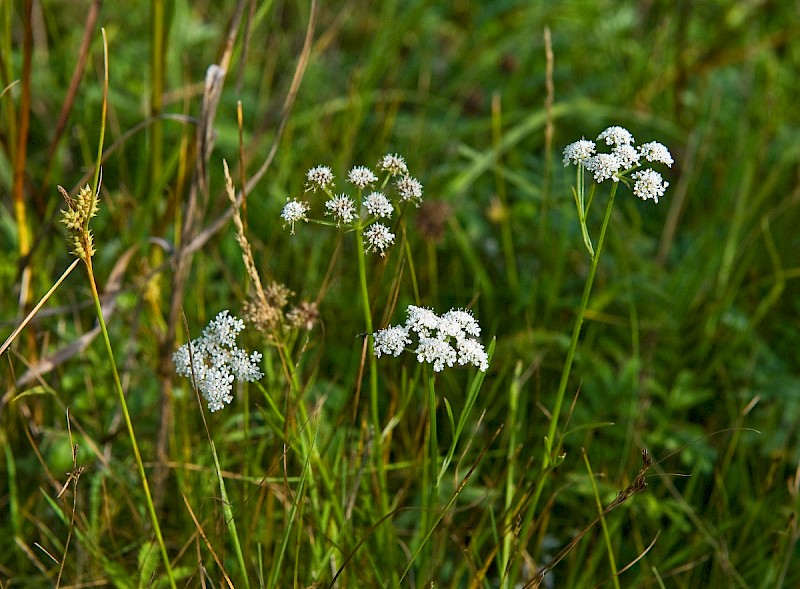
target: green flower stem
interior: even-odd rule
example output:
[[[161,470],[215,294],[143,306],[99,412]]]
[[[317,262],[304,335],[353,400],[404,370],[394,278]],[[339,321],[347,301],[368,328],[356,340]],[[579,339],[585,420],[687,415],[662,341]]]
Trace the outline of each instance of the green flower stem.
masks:
[[[619,576],[611,538],[604,512],[604,508],[600,498],[595,476],[593,474],[586,450],[582,448],[582,454],[588,475],[588,479],[591,485],[596,503],[606,548],[609,559],[609,565],[611,572],[610,576],[615,589],[620,589]]]
[[[521,431],[524,412],[519,411],[521,384],[522,362],[518,361],[515,367],[513,379],[509,388],[507,422],[509,435],[506,456],[506,462],[508,466],[506,475],[504,499],[504,509],[506,514],[504,522],[504,529],[513,529],[514,523],[513,503],[517,487],[516,472],[518,456],[517,447],[519,443],[519,435]],[[501,570],[505,571],[512,558],[514,537],[511,533],[503,534],[503,539],[500,557]],[[509,587],[509,579],[506,575],[501,586],[505,589]]]
[[[422,485],[423,505],[420,532],[420,550],[425,550],[429,557],[425,561],[430,562],[433,553],[424,545],[430,537],[436,524],[434,516],[436,511],[439,494],[438,460],[439,454],[437,431],[436,406],[435,376],[431,374],[429,367],[425,366],[425,374],[428,385],[427,395],[429,418],[429,454],[428,463],[424,469]]]
[[[140,480],[145,496],[148,513],[160,550],[170,587],[177,589],[170,561],[162,535],[138,445],[115,360],[103,313],[92,265],[91,236],[88,227],[99,189],[101,173],[101,167],[107,112],[109,77],[108,58],[108,43],[105,29],[101,29],[103,39],[104,65],[103,95],[101,116],[100,135],[92,191],[92,198],[80,237],[84,248],[84,255],[80,256],[85,263],[93,299],[107,354],[109,358],[116,390],[137,464]]]
[[[375,461],[379,487],[379,498],[380,514],[383,518],[389,514],[388,485],[385,465],[383,461],[383,449],[382,430],[378,406],[378,385],[377,362],[376,358],[372,351],[372,344],[368,342],[367,354],[369,363],[370,403],[370,414],[376,442],[376,449],[373,454]],[[373,326],[366,272],[366,257],[361,227],[355,227],[357,254],[362,307],[364,315],[365,328],[366,334],[373,334]],[[386,526],[382,526],[383,531],[382,535],[386,550],[390,549],[389,533]],[[392,586],[399,586],[396,572],[392,572]],[[368,335],[367,339],[372,340]]]
[[[171,565],[159,524],[141,456],[115,361],[110,340],[104,319],[99,295],[96,284],[90,256],[86,256],[85,261],[96,312],[101,329],[106,350],[111,366],[116,390],[130,439],[138,469],[140,479],[145,496],[148,513],[159,546],[166,571],[170,587],[176,589],[176,585]]]
[[[342,503],[336,500],[337,494],[329,471],[320,454],[317,442],[317,429],[313,428],[306,406],[301,397],[301,386],[297,369],[287,348],[279,346],[279,354],[288,372],[292,394],[300,422],[300,428],[297,436],[300,446],[300,457],[304,465],[304,470],[301,479],[308,473],[312,473],[316,476],[308,476],[308,480],[301,483],[297,491],[298,495],[307,487],[314,513],[325,514],[321,519],[320,525],[327,537],[335,543],[339,542],[340,536],[347,523],[343,509]],[[328,518],[329,512],[323,505],[330,505],[332,509],[332,516]],[[333,500],[326,502],[320,494],[320,490],[324,492],[325,496]],[[317,475],[321,480],[321,485],[317,480]],[[320,554],[314,556],[319,560]]]
[[[297,436],[303,446],[303,459],[308,460],[309,464],[317,468],[322,481],[323,486],[330,497],[335,497],[334,485],[320,455],[315,439],[316,434],[310,429],[310,418],[306,407],[301,398],[301,387],[296,367],[288,350],[279,346],[279,353],[289,373],[290,382],[301,424],[301,428],[304,436]],[[341,525],[346,521],[340,503],[336,501],[331,501],[337,520]],[[311,477],[310,490],[315,493],[317,487],[315,479]],[[315,495],[314,500],[318,504],[318,499]]]
[[[383,467],[381,440],[381,422],[378,410],[378,364],[372,350],[368,348],[367,353],[369,360],[369,381],[370,403],[370,414],[372,418],[372,425],[375,429],[375,435],[378,440],[379,451],[377,452],[380,477],[382,503],[384,508],[384,514],[390,511],[386,499],[386,474]],[[369,289],[367,285],[367,268],[366,255],[364,251],[364,238],[360,230],[356,228],[356,248],[358,252],[358,277],[361,288],[361,304],[364,311],[364,327],[367,333],[371,334],[374,330],[372,324],[372,313],[369,302]]]
[[[362,231],[358,227],[355,232],[357,241],[357,254],[362,306],[364,315],[365,329],[367,334],[373,333],[373,326],[366,273],[366,264]],[[381,426],[378,408],[377,365],[375,356],[368,350],[369,365],[371,416],[373,426],[375,429],[375,434],[380,441],[381,430]],[[382,482],[382,494],[385,489]]]
[[[557,463],[561,440],[554,444],[558,422],[564,399],[568,381],[589,299],[597,269],[614,201],[618,183],[614,182],[612,187],[595,253],[592,257],[590,272],[585,285],[579,309],[574,326],[565,364],[559,386],[547,436],[545,440],[545,469]]]
[[[440,478],[438,475],[438,464],[439,452],[437,430],[436,405],[435,378],[426,367],[426,372],[428,372],[428,397],[430,428],[430,450],[432,495],[433,499],[429,508],[434,509],[438,493],[438,489]]]
[[[547,479],[546,473],[557,466],[560,462],[559,454],[562,440],[555,441],[559,418],[565,395],[567,385],[590,295],[612,210],[618,183],[614,183],[612,187],[607,205],[595,255],[593,256],[589,275],[586,282],[580,306],[573,330],[571,341],[552,413],[548,434],[545,439],[545,448],[542,471],[535,483],[523,522],[521,537],[527,538],[531,524]]]
[[[591,257],[594,258],[595,254],[588,231],[586,220],[591,202],[594,192],[594,183],[588,204],[585,197],[584,172],[584,166],[577,166],[576,181],[576,186],[573,190],[575,200],[584,243]]]

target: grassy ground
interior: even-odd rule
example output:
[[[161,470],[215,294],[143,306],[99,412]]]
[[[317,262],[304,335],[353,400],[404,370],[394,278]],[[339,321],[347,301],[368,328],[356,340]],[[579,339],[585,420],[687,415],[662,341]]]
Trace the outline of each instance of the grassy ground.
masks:
[[[800,61],[796,8],[789,3],[507,2],[193,2],[107,3],[3,2],[0,188],[0,317],[5,340],[72,264],[58,183],[74,198],[82,185],[96,186],[98,145],[104,150],[98,215],[90,222],[97,254],[77,264],[0,357],[0,587],[524,587],[795,587],[800,585],[800,365],[799,114],[795,104]],[[259,281],[292,289],[286,308],[316,302],[319,318],[310,330],[293,328],[290,317],[244,330],[238,345],[263,353],[261,381],[235,385],[231,404],[212,414],[174,367],[171,355],[225,309],[240,317],[259,288],[246,267],[225,186],[223,158],[229,163],[235,192],[247,188],[241,214]],[[325,195],[304,191],[307,169],[329,165],[340,193],[352,165],[374,165],[386,153],[401,153],[425,190],[421,207],[405,206],[391,226],[397,241],[384,257],[363,251],[360,233],[301,220],[292,234],[279,216],[288,198],[307,198],[320,219]],[[572,192],[576,168],[561,166],[564,145],[621,124],[641,142],[657,140],[670,148],[676,164],[662,172],[671,185],[657,206],[619,183],[602,252],[594,261],[585,246]],[[435,372],[411,355],[373,357],[371,331],[404,322],[409,304],[435,309],[469,308],[481,325],[480,341],[492,355],[488,371],[459,366]],[[586,224],[596,247],[612,183],[600,183]],[[207,67],[224,64],[218,99],[201,109]],[[108,86],[104,101],[103,27],[107,37]],[[99,323],[95,283],[105,308]],[[586,312],[580,303],[593,276]],[[583,318],[576,349],[570,339]]]

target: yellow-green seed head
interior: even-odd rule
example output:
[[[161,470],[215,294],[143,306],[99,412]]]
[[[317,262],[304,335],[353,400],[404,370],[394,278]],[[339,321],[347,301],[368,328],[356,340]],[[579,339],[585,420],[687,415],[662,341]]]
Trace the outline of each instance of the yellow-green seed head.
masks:
[[[57,186],[68,206],[67,210],[62,210],[62,217],[61,222],[65,224],[68,234],[68,241],[72,253],[81,259],[85,260],[97,251],[94,247],[92,234],[88,229],[88,222],[90,218],[96,215],[98,211],[97,198],[93,197],[92,190],[88,184],[80,190],[76,197],[72,198],[61,186]]]

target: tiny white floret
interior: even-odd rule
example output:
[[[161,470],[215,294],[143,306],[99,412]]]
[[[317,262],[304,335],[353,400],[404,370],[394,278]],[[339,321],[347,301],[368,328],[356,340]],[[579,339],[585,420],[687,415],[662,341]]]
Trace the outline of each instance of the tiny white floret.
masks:
[[[634,139],[631,133],[625,128],[618,126],[611,126],[601,132],[597,139],[599,141],[604,140],[607,145],[614,145],[616,146],[634,144]]]
[[[310,207],[306,202],[295,199],[287,200],[287,204],[283,207],[280,217],[284,219],[284,227],[288,224],[291,226],[291,233],[294,234],[294,227],[296,222],[301,221],[307,221],[306,215]]]
[[[363,189],[373,184],[378,181],[377,176],[368,168],[364,166],[356,166],[352,168],[348,174],[348,181],[361,189]]]
[[[585,165],[596,151],[596,146],[594,142],[588,140],[582,139],[566,146],[563,151],[563,163],[565,167],[571,163],[575,165]]]

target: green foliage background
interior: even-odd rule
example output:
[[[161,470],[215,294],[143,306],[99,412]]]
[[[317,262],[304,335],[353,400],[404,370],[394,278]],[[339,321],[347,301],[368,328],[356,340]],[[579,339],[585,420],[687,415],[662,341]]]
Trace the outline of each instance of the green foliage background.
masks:
[[[475,413],[459,474],[481,459],[457,504],[444,520],[412,582],[417,586],[492,587],[529,576],[598,515],[580,449],[585,449],[606,505],[636,474],[644,446],[659,463],[649,474],[647,489],[607,517],[618,568],[647,553],[619,578],[623,587],[793,587],[800,584],[800,496],[800,236],[800,111],[796,108],[800,52],[797,6],[787,2],[560,2],[374,1],[321,2],[310,59],[272,166],[247,199],[248,230],[263,279],[283,282],[304,299],[319,299],[321,319],[301,362],[309,408],[324,399],[317,437],[334,473],[354,475],[365,430],[351,418],[362,346],[353,240],[321,227],[303,224],[292,237],[278,217],[287,197],[301,195],[306,169],[327,164],[340,179],[353,164],[373,165],[386,152],[402,153],[425,188],[426,203],[407,233],[422,303],[440,311],[469,305],[497,347]],[[109,37],[110,91],[101,212],[91,225],[99,248],[93,264],[102,284],[117,268],[123,283],[109,327],[145,461],[153,468],[164,409],[159,371],[169,295],[170,255],[180,225],[205,70],[221,56],[235,2],[103,3],[98,19]],[[72,465],[65,407],[79,425],[79,513],[62,583],[143,584],[157,566],[127,444],[98,341],[28,384],[19,384],[28,366],[70,344],[95,326],[81,267],[62,286],[1,359],[0,582],[4,587],[51,586],[59,569],[34,543],[62,556],[72,507],[71,494],[55,499]],[[63,137],[54,148],[55,126],[78,57],[90,2],[3,2],[2,86],[24,78],[25,28],[30,23],[30,102],[17,84],[1,96],[0,319],[8,334],[71,263],[58,220],[58,182],[74,192],[93,169],[102,103],[102,44],[97,28]],[[306,502],[283,569],[273,573],[274,545],[284,532],[282,446],[255,389],[209,420],[244,543],[248,571],[238,570],[229,550],[200,417],[187,384],[176,380],[169,429],[170,476],[159,506],[168,547],[185,585],[199,586],[200,560],[218,584],[221,578],[179,496],[186,493],[237,584],[328,586],[332,578],[321,506]],[[629,128],[638,141],[658,140],[670,148],[677,164],[665,175],[671,184],[660,205],[640,201],[621,188],[567,394],[579,393],[564,438],[565,462],[550,476],[533,535],[521,539],[502,526],[510,463],[517,465],[510,491],[520,498],[541,472],[542,442],[588,266],[570,190],[574,170],[561,167],[562,146],[616,124]],[[309,21],[309,2],[242,3],[245,12],[215,122],[206,223],[227,211],[221,160],[240,161],[236,103],[242,102],[245,176],[253,175],[272,146]],[[196,254],[183,306],[194,334],[222,308],[240,313],[246,277],[230,223]],[[606,548],[599,530],[592,530],[547,577],[555,587],[589,587],[611,581]],[[342,586],[376,586],[383,555],[371,542],[354,550],[381,515],[367,504],[356,511]],[[373,259],[375,324],[398,323],[415,293],[407,271],[395,311],[387,287],[402,253],[393,252],[386,263]],[[424,402],[418,401],[394,434],[391,459],[397,488],[414,479]],[[410,358],[379,362],[387,416],[414,364]],[[455,370],[436,386],[458,415],[470,376]],[[152,70],[155,23],[158,8],[164,9],[163,81]],[[513,576],[503,577],[492,550],[513,535]],[[554,103],[548,112],[544,28],[552,34]],[[411,530],[417,517],[413,487],[394,525]],[[24,216],[15,208],[14,165],[24,157]],[[446,219],[441,239],[426,237],[420,222],[439,213]],[[281,391],[280,367],[267,359],[267,390]],[[163,83],[163,118],[155,119],[151,91]],[[22,110],[31,113],[26,154],[20,150]],[[33,235],[31,256],[20,257],[23,226]],[[509,415],[510,391],[519,386],[519,406]],[[154,267],[162,281],[145,283]]]

